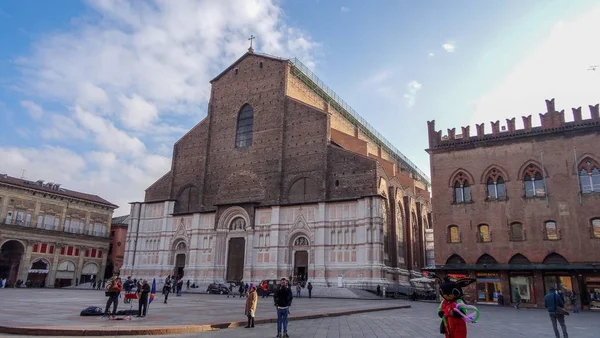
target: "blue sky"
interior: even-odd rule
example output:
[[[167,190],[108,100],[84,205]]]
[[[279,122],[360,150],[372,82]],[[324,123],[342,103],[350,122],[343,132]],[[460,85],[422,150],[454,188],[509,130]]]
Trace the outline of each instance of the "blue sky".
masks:
[[[596,1],[390,1],[354,1],[294,0],[129,2],[125,1],[40,1],[0,2],[0,124],[4,127],[0,137],[0,172],[20,177],[23,168],[27,178],[60,182],[68,188],[96,193],[123,206],[116,214],[127,213],[127,202],[142,199],[144,189],[169,169],[172,144],[205,115],[209,86],[208,81],[247,49],[247,36],[255,34],[255,50],[285,57],[298,57],[427,174],[429,171],[426,120],[435,119],[438,130],[483,122],[494,121],[516,116],[519,128],[521,116],[543,112],[545,98],[555,97],[559,110],[600,102],[600,72],[587,71],[588,66],[600,64],[600,4]]]

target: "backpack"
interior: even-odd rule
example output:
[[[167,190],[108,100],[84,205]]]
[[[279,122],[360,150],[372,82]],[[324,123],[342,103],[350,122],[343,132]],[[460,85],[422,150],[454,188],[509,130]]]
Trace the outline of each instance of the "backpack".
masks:
[[[94,306],[90,306],[81,311],[80,316],[102,316],[104,313],[103,309],[99,307]]]

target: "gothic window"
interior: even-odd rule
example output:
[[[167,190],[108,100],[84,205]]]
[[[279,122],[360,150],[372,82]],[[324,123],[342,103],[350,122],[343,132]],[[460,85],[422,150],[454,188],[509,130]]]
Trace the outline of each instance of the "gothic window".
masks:
[[[525,240],[525,236],[523,227],[522,223],[516,222],[510,224],[509,233],[509,237],[511,241],[523,241]]]
[[[595,238],[600,238],[600,218],[596,218],[591,220],[592,232],[592,237]]]
[[[468,203],[472,201],[470,184],[466,176],[463,172],[459,172],[456,176],[453,181],[454,197],[454,203]]]
[[[174,212],[177,213],[188,213],[194,211],[199,207],[200,201],[200,193],[199,189],[194,186],[188,186],[180,192],[175,203]]]
[[[501,176],[497,176],[492,176],[488,177],[487,182],[487,191],[488,197],[487,195],[488,200],[506,200],[506,188],[504,180]]]
[[[581,192],[585,194],[594,193],[600,193],[600,167],[593,159],[586,158],[580,163],[579,168],[579,179],[581,188]]]
[[[458,226],[454,225],[450,225],[449,227],[448,225],[447,236],[447,242],[450,243],[459,243],[460,241],[460,234]]]
[[[309,244],[309,242],[307,238],[302,236],[303,237],[298,237],[294,242],[294,246],[308,246]]]
[[[236,138],[236,148],[243,148],[252,146],[253,136],[253,109],[250,105],[246,104],[241,109],[238,115],[237,123]]]
[[[489,226],[485,224],[482,224],[478,226],[478,234],[477,239],[478,237],[478,242],[491,242],[491,236],[489,228]]]
[[[466,264],[465,260],[460,256],[455,254],[454,254],[447,259],[446,264],[449,265]]]
[[[558,240],[559,238],[559,231],[558,231],[556,222],[552,221],[546,221],[544,227],[545,239],[550,240]]]
[[[544,183],[544,179],[540,168],[533,164],[527,166],[524,172],[523,180],[524,180],[525,193],[525,197],[531,198],[534,197],[544,197],[546,194],[546,188]]]

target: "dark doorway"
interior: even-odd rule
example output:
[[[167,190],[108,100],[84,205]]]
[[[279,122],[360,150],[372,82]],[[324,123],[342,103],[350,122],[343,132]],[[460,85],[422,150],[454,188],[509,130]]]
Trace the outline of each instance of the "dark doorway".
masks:
[[[21,259],[25,249],[21,243],[15,240],[10,240],[3,244],[0,250],[0,278],[5,278],[13,284],[16,282],[18,274],[19,266]]]
[[[294,257],[294,277],[301,281],[306,281],[308,277],[307,275],[308,269],[308,252],[303,250],[304,251],[296,251]]]
[[[238,282],[242,281],[243,277],[244,264],[245,248],[245,238],[231,238],[229,244],[227,266],[226,282]]]
[[[185,254],[177,254],[176,257],[176,262],[175,266],[174,273],[178,278],[183,278],[186,258]]]

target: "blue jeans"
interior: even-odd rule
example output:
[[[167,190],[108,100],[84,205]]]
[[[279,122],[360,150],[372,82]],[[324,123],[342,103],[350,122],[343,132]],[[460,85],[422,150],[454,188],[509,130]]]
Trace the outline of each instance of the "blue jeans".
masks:
[[[288,317],[288,308],[282,309],[277,308],[277,330],[278,334],[284,332],[282,333],[287,333]]]

